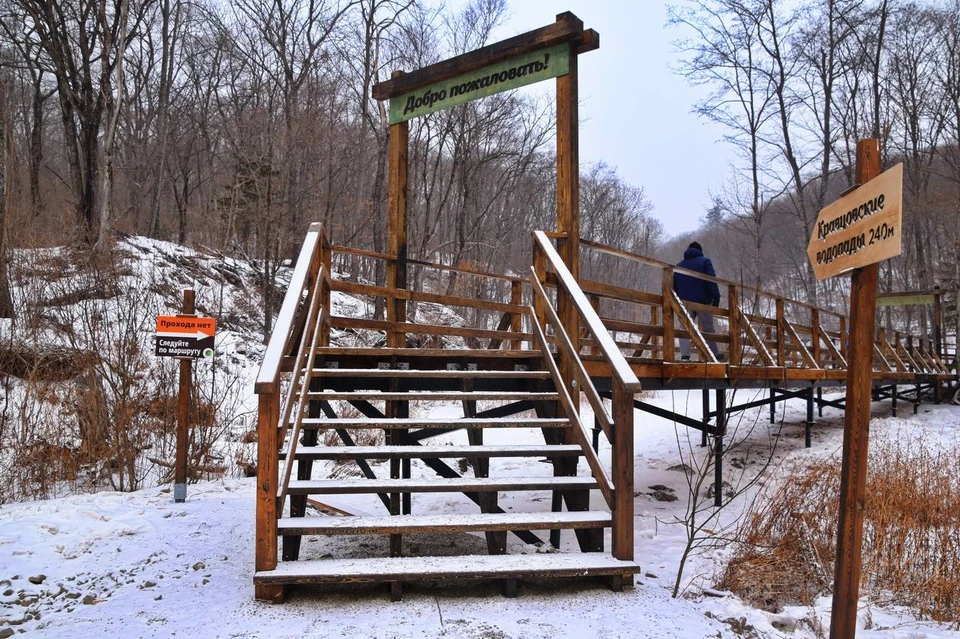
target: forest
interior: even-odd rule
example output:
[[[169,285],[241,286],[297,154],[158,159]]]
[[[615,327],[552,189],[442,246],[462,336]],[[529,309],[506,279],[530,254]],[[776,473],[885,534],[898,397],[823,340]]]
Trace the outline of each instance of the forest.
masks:
[[[385,251],[387,106],[370,98],[372,85],[399,69],[414,69],[487,44],[508,18],[508,0],[470,0],[454,10],[414,0],[122,0],[55,3],[42,0],[3,0],[0,4],[0,125],[3,167],[0,200],[0,317],[14,315],[8,285],[8,257],[12,249],[61,245],[97,250],[118,233],[141,235],[224,252],[255,265],[261,274],[267,332],[279,301],[271,284],[280,265],[295,256],[309,222],[323,221],[334,243]],[[722,125],[738,157],[701,219],[723,258],[717,261],[720,276],[842,309],[846,301],[844,278],[816,282],[804,253],[818,210],[852,185],[856,140],[879,137],[886,166],[905,163],[903,255],[881,266],[882,290],[957,290],[960,274],[960,9],[959,1],[843,0],[689,0],[670,7],[668,25],[676,39],[679,73],[706,89],[695,113]],[[530,229],[555,227],[554,105],[551,100],[508,92],[419,118],[411,125],[409,238],[411,257],[523,274],[529,263]],[[627,184],[608,164],[581,166],[581,233],[585,238],[673,261],[684,238],[666,238],[655,211],[640,185]],[[957,322],[956,301],[948,301],[949,322]],[[354,273],[375,280],[383,273]]]

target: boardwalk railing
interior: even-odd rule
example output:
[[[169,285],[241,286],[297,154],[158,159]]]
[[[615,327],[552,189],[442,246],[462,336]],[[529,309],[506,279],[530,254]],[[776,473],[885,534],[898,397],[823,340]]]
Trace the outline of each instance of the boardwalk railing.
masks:
[[[809,374],[816,371],[845,370],[848,338],[847,318],[842,314],[756,288],[680,268],[658,260],[587,240],[581,239],[580,243],[588,257],[604,259],[607,272],[621,272],[628,265],[647,283],[644,291],[581,277],[580,284],[619,346],[628,356],[650,362],[673,362],[679,359],[677,339],[690,339],[692,348],[702,362],[709,364],[716,360],[708,344],[715,343],[723,359],[735,367],[784,368]],[[878,329],[874,359],[874,372],[881,373],[947,374],[952,369],[935,350],[932,339],[916,338],[896,330],[889,334]],[[674,274],[682,274],[717,284],[721,294],[721,304],[717,307],[679,300],[673,290]],[[690,317],[691,312],[712,314],[716,322],[712,333],[702,333]],[[587,337],[581,345],[592,347]]]
[[[297,389],[310,383],[300,381],[301,370],[308,376],[312,366],[308,358],[314,344],[325,344],[329,337],[329,327],[325,321],[329,316],[330,303],[329,282],[330,251],[322,225],[313,223],[308,231],[266,350],[255,384],[255,391],[258,396],[258,448],[256,510],[255,563],[257,571],[275,570],[277,563],[277,516],[282,506],[278,449],[283,440]],[[283,412],[281,417],[281,373],[286,370],[295,370]],[[268,599],[278,596],[275,589],[257,584],[257,598]],[[301,416],[302,407],[298,402],[297,422]],[[299,346],[294,352],[294,346],[299,340]]]
[[[530,280],[534,288],[534,298],[530,310],[535,320],[533,328],[537,343],[542,350],[561,398],[561,405],[574,426],[572,431],[586,458],[612,514],[612,553],[616,559],[633,560],[634,520],[633,502],[634,472],[633,464],[634,436],[634,394],[640,391],[640,383],[600,319],[545,233],[534,232],[534,265],[530,271]],[[580,347],[575,347],[565,328],[569,321],[562,321],[545,289],[549,272],[557,287],[558,306],[566,305],[563,310],[577,314],[577,318],[611,372],[612,394],[612,415],[608,412],[580,358]],[[593,410],[595,419],[611,444],[611,477],[608,476],[590,446],[586,431],[579,416],[579,392],[585,395]],[[552,329],[557,364],[552,358],[548,330]]]

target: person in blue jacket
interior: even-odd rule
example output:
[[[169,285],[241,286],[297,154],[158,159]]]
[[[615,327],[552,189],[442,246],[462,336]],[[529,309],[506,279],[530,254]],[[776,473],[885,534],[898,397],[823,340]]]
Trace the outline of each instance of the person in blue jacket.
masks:
[[[720,302],[720,294],[718,284],[714,282],[675,272],[673,287],[679,298],[684,301],[688,301],[718,307]],[[678,263],[677,267],[715,277],[716,273],[710,259],[704,256],[702,246],[694,240],[684,252],[684,259]],[[690,314],[694,321],[699,324],[702,331],[708,333],[714,333],[713,314],[701,311],[689,310]],[[680,339],[681,359],[685,361],[690,360],[690,339]],[[710,348],[716,356],[718,352],[716,342],[707,342]]]

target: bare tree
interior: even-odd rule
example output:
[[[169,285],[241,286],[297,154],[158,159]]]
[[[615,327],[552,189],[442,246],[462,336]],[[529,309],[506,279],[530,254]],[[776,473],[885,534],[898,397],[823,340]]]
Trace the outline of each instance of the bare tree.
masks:
[[[112,182],[113,143],[118,119],[123,76],[122,59],[131,34],[138,31],[144,10],[155,0],[120,0],[109,5],[97,0],[80,0],[68,3],[54,3],[41,0],[14,0],[15,4],[25,12],[34,28],[32,32],[57,82],[71,186],[76,200],[75,207],[81,240],[90,245],[100,242],[109,213],[109,192]]]
[[[8,173],[14,164],[12,154],[13,142],[11,138],[11,116],[9,106],[9,84],[6,73],[0,70],[0,318],[14,318],[14,310],[11,294],[8,269],[9,254],[8,233],[10,214],[10,200],[8,192]]]

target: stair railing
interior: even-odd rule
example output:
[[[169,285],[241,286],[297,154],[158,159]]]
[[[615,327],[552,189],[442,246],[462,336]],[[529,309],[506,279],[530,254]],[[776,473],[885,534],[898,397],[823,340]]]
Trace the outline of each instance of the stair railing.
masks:
[[[634,548],[634,394],[642,388],[639,381],[571,273],[544,232],[536,231],[534,235],[534,265],[531,269],[530,278],[534,291],[531,309],[535,338],[543,352],[560,397],[562,407],[574,426],[572,430],[611,510],[612,522],[612,553],[615,558],[632,561]],[[583,327],[593,340],[602,362],[609,368],[612,382],[612,414],[608,412],[564,326],[545,289],[548,267],[555,274],[558,295],[569,301],[560,311],[576,313]],[[590,404],[597,420],[612,446],[610,478],[589,444],[587,432],[580,421],[576,390],[582,391]],[[554,342],[560,362],[559,367],[551,355],[546,327],[553,325]]]
[[[255,384],[255,392],[258,396],[257,430],[258,434],[256,511],[255,567],[257,571],[275,570],[277,563],[277,532],[278,508],[280,427],[281,421],[281,373],[298,367],[292,363],[296,356],[292,352],[294,343],[300,338],[301,345],[306,334],[319,330],[318,343],[325,344],[329,337],[329,326],[323,321],[314,322],[315,326],[310,326],[309,315],[315,303],[326,312],[321,320],[329,316],[330,291],[329,287],[330,249],[322,224],[312,224],[305,238],[286,293],[271,334]],[[267,586],[257,586],[259,598],[268,599],[277,594]]]

